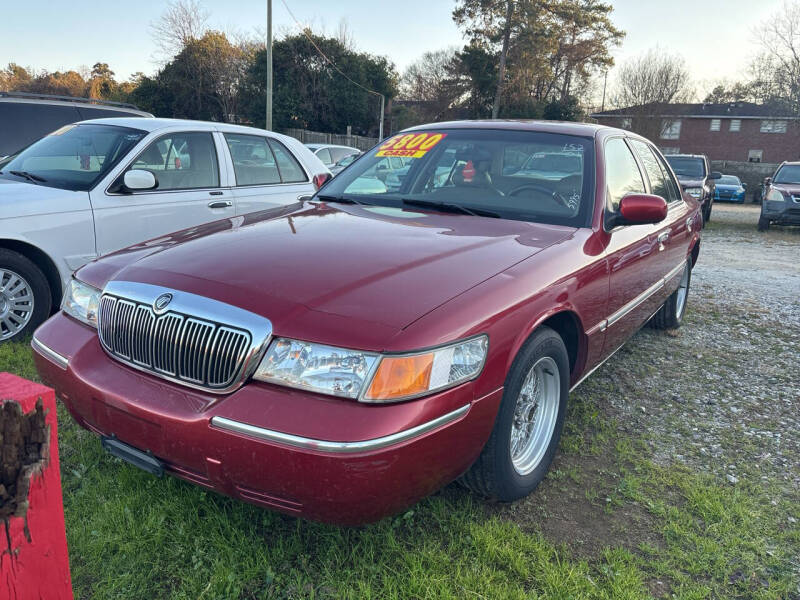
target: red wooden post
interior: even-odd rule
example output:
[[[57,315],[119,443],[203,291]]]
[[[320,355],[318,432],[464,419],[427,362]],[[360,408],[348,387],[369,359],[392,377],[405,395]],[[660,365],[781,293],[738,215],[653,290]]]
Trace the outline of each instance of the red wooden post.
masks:
[[[0,598],[12,600],[44,599],[63,600],[73,598],[69,568],[57,445],[57,419],[55,395],[51,389],[7,373],[0,373]]]

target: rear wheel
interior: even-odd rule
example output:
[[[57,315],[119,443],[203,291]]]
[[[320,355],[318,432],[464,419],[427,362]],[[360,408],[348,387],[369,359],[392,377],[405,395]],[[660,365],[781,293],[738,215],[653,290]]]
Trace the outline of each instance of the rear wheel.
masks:
[[[757,227],[758,231],[765,231],[769,229],[770,225],[770,221],[762,216],[760,216],[759,219]]]
[[[34,263],[20,253],[0,248],[0,341],[19,340],[30,334],[49,316],[51,305],[51,292],[46,278]]]
[[[543,327],[536,331],[517,356],[506,378],[504,393],[492,433],[479,458],[460,480],[464,485],[477,493],[503,501],[511,501],[525,496],[532,492],[544,478],[553,459],[562,432],[568,395],[569,365],[567,350],[561,337],[553,329]]]
[[[653,317],[650,322],[651,326],[657,329],[673,329],[677,328],[681,325],[685,314],[690,284],[691,278],[691,261],[687,260],[684,268],[679,286],[676,291],[672,293],[656,314]]]

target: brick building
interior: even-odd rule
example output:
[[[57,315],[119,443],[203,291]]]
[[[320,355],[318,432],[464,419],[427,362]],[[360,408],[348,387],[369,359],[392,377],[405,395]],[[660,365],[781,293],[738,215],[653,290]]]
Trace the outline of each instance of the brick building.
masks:
[[[657,104],[599,112],[591,115],[599,123],[620,128],[633,130],[654,140],[665,153],[705,154],[713,161],[727,161],[779,163],[785,160],[800,160],[800,117],[779,113],[770,107],[744,102],[724,104]]]

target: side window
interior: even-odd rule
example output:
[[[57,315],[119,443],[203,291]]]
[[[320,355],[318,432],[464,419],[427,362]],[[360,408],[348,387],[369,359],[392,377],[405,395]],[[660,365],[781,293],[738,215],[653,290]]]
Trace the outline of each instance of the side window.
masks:
[[[669,193],[663,172],[656,157],[646,143],[633,139],[629,141],[641,160],[650,183],[651,193],[659,196],[670,202]]]
[[[307,182],[308,178],[303,169],[297,160],[285,146],[279,141],[269,138],[269,145],[273,152],[278,166],[280,176],[283,183],[294,183]]]
[[[663,157],[651,147],[652,152],[657,158],[663,173],[666,184],[668,196],[664,197],[669,203],[682,199],[679,185],[672,174],[668,165]]]
[[[281,179],[274,155],[265,138],[258,136],[233,134],[225,133],[224,136],[231,154],[237,186],[264,185],[280,183]]]
[[[131,168],[151,170],[156,176],[158,181],[157,191],[219,187],[219,170],[217,156],[212,134],[205,132],[183,132],[165,136],[154,141],[137,157]]]
[[[629,148],[622,138],[612,138],[605,144],[605,163],[607,208],[615,213],[619,209],[620,200],[626,195],[632,193],[644,193],[645,189],[643,180],[637,164]]]
[[[315,155],[327,166],[332,164],[332,160],[330,152],[328,148],[321,148]]]

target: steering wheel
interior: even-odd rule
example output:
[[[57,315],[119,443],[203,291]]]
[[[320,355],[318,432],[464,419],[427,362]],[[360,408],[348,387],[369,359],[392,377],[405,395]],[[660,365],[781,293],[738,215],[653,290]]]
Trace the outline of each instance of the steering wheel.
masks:
[[[559,193],[539,184],[531,183],[527,183],[517,187],[509,192],[507,196],[513,196],[524,190],[529,189],[539,192],[550,197],[567,209],[573,210],[573,208],[565,198]]]

